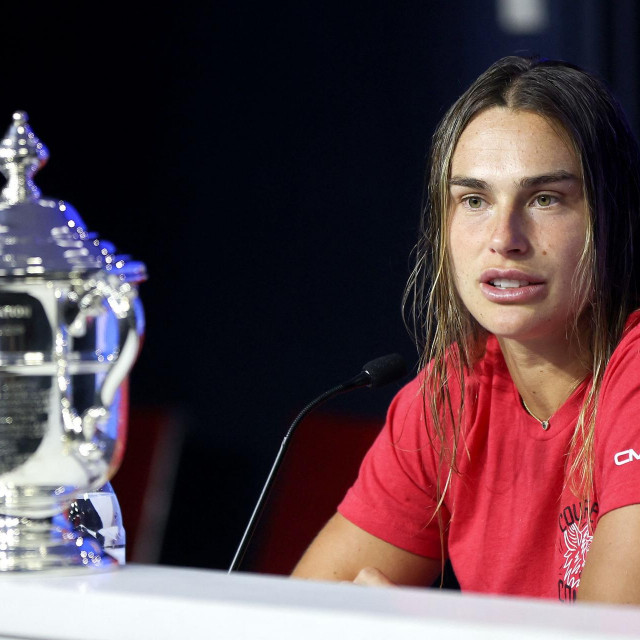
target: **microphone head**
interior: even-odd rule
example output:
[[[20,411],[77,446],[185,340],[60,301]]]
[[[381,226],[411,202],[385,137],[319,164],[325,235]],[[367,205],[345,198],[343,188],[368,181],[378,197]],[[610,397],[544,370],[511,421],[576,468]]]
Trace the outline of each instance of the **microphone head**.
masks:
[[[407,374],[408,369],[405,361],[401,355],[394,353],[375,359],[364,365],[362,372],[368,375],[369,379],[368,386],[373,387],[379,387],[395,381],[403,377]]]

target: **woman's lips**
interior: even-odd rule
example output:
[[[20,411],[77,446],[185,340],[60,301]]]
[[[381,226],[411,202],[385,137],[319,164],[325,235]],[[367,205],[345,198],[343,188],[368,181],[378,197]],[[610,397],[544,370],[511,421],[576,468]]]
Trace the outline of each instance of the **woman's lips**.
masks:
[[[546,284],[542,278],[537,275],[515,270],[490,269],[484,272],[481,277],[480,288],[484,296],[492,302],[509,303],[522,303],[533,302],[544,296],[546,289]]]
[[[544,296],[546,285],[545,283],[532,283],[522,284],[522,280],[520,285],[505,287],[495,286],[490,282],[480,282],[480,288],[484,296],[489,300],[493,302],[512,303],[523,303],[534,302]]]

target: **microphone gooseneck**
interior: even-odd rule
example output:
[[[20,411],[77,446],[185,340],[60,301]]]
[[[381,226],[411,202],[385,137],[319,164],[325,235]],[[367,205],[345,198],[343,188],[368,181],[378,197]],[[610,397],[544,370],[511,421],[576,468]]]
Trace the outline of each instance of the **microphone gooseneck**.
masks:
[[[379,387],[400,379],[407,373],[407,367],[403,358],[398,354],[390,354],[371,361],[364,365],[361,372],[349,380],[330,389],[319,396],[303,408],[293,422],[285,435],[275,460],[232,562],[228,571],[230,573],[237,570],[246,552],[254,533],[279,468],[289,444],[291,437],[299,424],[310,411],[330,398],[345,392],[364,387]]]

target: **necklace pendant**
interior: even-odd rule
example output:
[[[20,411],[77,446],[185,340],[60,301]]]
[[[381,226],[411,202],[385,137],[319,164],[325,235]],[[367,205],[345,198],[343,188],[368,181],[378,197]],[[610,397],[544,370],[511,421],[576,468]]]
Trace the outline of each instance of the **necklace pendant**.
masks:
[[[543,430],[548,430],[550,426],[549,420],[540,421]]]

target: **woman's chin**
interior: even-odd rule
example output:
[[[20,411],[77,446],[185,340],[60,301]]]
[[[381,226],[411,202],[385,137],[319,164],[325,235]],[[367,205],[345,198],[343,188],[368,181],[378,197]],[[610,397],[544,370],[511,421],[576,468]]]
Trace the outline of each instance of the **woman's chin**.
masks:
[[[567,326],[566,322],[558,323],[557,324],[548,319],[534,318],[509,318],[507,313],[503,317],[494,319],[492,322],[485,322],[480,324],[488,331],[500,339],[515,341],[526,342],[543,339],[562,343],[567,341]]]

